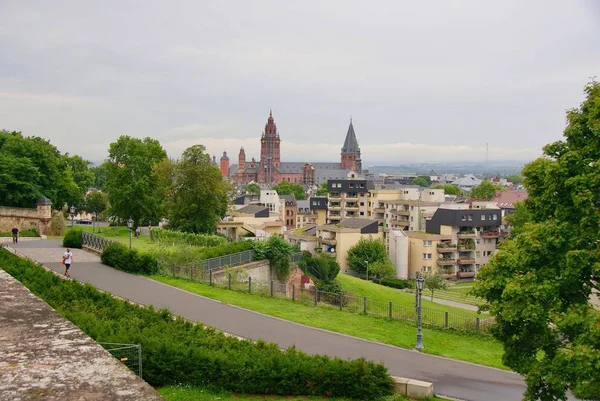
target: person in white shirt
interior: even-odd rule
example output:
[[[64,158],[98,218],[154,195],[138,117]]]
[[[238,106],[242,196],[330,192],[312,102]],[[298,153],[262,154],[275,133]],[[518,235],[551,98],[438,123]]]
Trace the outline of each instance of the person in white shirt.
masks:
[[[70,249],[71,248],[67,248],[65,253],[63,255],[63,263],[65,266],[65,271],[64,275],[69,278],[71,277],[69,271],[70,265],[72,264],[73,260],[73,255]]]

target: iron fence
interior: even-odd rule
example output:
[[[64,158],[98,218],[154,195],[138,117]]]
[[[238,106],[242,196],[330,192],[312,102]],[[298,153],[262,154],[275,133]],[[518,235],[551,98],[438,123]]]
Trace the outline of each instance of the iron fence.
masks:
[[[109,343],[100,342],[102,343],[98,343],[116,358],[119,360],[142,379],[142,363],[141,344],[131,344]]]
[[[103,252],[105,248],[114,243],[114,241],[108,239],[91,233],[86,232],[82,232],[82,243],[83,245],[100,252]]]

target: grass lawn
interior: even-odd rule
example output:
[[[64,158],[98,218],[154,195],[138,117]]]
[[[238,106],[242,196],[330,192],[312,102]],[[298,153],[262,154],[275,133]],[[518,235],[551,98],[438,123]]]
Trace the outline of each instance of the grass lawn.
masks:
[[[415,304],[415,294],[403,291],[344,274],[339,274],[337,279],[341,284],[344,291],[360,297],[366,297],[369,299],[387,302],[391,301],[402,306],[413,307]],[[427,299],[427,294],[424,290],[423,295],[423,308],[438,311],[447,311],[454,314],[462,316],[475,317],[478,313],[471,311],[438,304],[431,302]]]
[[[117,227],[101,227],[102,232],[98,234],[97,229],[95,234],[123,244],[129,246],[129,234],[130,230],[126,227],[120,226],[118,228],[118,237],[117,234]],[[155,247],[155,244],[151,242],[150,237],[142,233],[139,239],[132,235],[132,247],[142,251]],[[80,229],[83,231],[92,233],[92,227],[91,226],[75,226],[76,229]],[[72,228],[68,225],[65,229],[65,234]]]
[[[416,328],[414,324],[355,313],[340,311],[336,308],[316,307],[286,298],[273,298],[266,296],[229,290],[183,279],[157,275],[150,277],[164,283],[217,300],[294,322],[383,343],[409,349],[415,348]],[[501,344],[491,338],[475,333],[468,333],[449,330],[424,328],[425,353],[427,353],[480,364],[505,369],[501,362],[502,348]]]
[[[346,399],[338,398],[312,397],[290,396],[275,396],[253,395],[246,395],[234,394],[226,392],[219,392],[203,388],[182,386],[168,386],[157,389],[163,398],[168,401],[206,401],[213,400],[228,401],[243,400],[266,401],[346,401]],[[393,396],[379,399],[383,401],[402,401],[409,400],[408,398],[397,396]],[[431,401],[441,401],[441,398],[434,397],[429,399]]]

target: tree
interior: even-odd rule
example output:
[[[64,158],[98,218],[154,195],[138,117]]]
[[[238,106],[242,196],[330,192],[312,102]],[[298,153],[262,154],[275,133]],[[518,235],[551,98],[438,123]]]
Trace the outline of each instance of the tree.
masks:
[[[225,216],[227,209],[227,183],[222,179],[219,168],[213,164],[210,155],[206,153],[204,145],[195,145],[184,150],[181,160],[174,166],[174,185],[169,215],[169,225],[174,229],[186,232],[197,233],[214,233],[220,220]]]
[[[17,157],[13,155],[0,152],[0,205],[23,207],[33,206],[37,200],[43,196],[41,185],[39,183],[41,179],[40,174],[38,169],[31,160],[25,157]]]
[[[109,162],[105,162],[97,166],[90,168],[90,170],[94,176],[93,187],[100,190],[104,190],[104,186],[108,179],[108,170],[107,163]]]
[[[108,195],[102,192],[98,191],[94,191],[86,197],[85,208],[86,211],[91,212],[98,214],[102,213],[103,211],[107,209],[108,205]]]
[[[497,191],[502,191],[502,186],[498,184],[493,183],[487,180],[483,180],[478,186],[473,187],[469,195],[474,198],[479,199],[491,200],[495,196]]]
[[[316,196],[326,196],[328,195],[327,182],[323,182],[318,188],[316,192]]]
[[[516,185],[519,185],[523,183],[523,177],[520,175],[512,174],[514,175],[509,175],[505,177],[507,181],[512,183]]]
[[[511,214],[507,215],[505,219],[508,225],[512,226],[512,236],[515,236],[524,229],[525,224],[532,221],[532,216],[524,202],[517,202],[515,205],[515,211]]]
[[[154,189],[154,195],[159,204],[159,216],[164,217],[170,215],[174,191],[174,187],[176,176],[176,170],[177,162],[169,158],[165,158],[152,166],[152,171],[151,176],[156,185]]]
[[[286,242],[284,238],[280,235],[273,235],[264,241],[256,241],[253,243],[254,257],[255,260],[268,259],[272,270],[274,270],[279,279],[283,279],[287,278],[290,272],[291,257],[296,248]]]
[[[431,291],[431,301],[433,302],[434,291],[439,290],[443,290],[447,288],[447,284],[445,279],[441,275],[437,274],[428,274],[424,276],[424,288]]]
[[[255,194],[260,194],[261,189],[259,184],[255,183],[250,183],[246,185],[245,190],[246,193]]]
[[[287,181],[283,181],[278,184],[273,186],[272,189],[276,191],[280,195],[289,195],[293,194],[297,200],[301,200],[305,199],[305,191],[302,185],[294,183],[291,183]]]
[[[155,191],[157,183],[152,176],[152,166],[167,157],[166,153],[158,141],[150,138],[139,139],[123,135],[115,142],[110,144],[109,151],[109,161],[106,165],[108,177],[105,187],[108,194],[112,215],[124,220],[133,219],[135,228],[146,221],[157,221],[160,216],[160,199],[157,199]]]
[[[457,186],[449,184],[443,185],[439,184],[432,187],[434,189],[443,189],[445,195],[454,195],[458,196],[462,195],[462,191]]]
[[[430,184],[430,177],[426,176],[418,176],[412,180],[412,185],[417,185],[423,187],[428,187]]]
[[[324,253],[320,253],[313,257],[309,252],[305,252],[298,265],[302,271],[313,279],[317,288],[321,291],[337,293],[341,292],[341,285],[335,280],[340,271],[340,266],[334,258]]]
[[[376,238],[368,238],[370,239],[361,238],[358,243],[350,248],[348,252],[347,259],[348,266],[357,273],[362,274],[366,274],[368,264],[370,270],[373,263],[378,262],[384,262],[387,258],[386,246],[382,241]]]
[[[69,156],[69,154],[65,154],[63,157],[66,164],[70,169],[73,177],[73,179],[79,190],[82,195],[86,193],[89,188],[93,186],[95,177],[93,171],[89,169],[90,162],[85,160],[81,157],[77,155]]]
[[[395,275],[396,269],[390,259],[387,257],[383,260],[378,260],[373,263],[369,265],[369,276],[373,275],[374,277],[381,278],[390,277]]]
[[[531,219],[514,238],[503,242],[497,254],[480,270],[473,292],[487,301],[486,307],[495,318],[492,334],[502,343],[504,348],[503,363],[525,377],[528,388],[525,394],[525,400],[566,400],[565,394],[568,389],[579,399],[598,399],[600,395],[600,340],[600,312],[592,307],[589,301],[592,290],[599,290],[600,276],[600,162],[600,83],[592,82],[584,89],[587,97],[580,107],[568,111],[564,139],[544,146],[544,156],[528,164],[523,171],[524,183],[529,195],[525,203]]]

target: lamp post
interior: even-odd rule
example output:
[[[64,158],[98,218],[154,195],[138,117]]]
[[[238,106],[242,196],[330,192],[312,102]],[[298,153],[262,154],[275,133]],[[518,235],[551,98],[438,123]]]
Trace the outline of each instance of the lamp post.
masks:
[[[97,229],[97,233],[102,233],[101,227],[99,223],[98,216],[99,218],[99,214],[100,213],[96,212],[96,221]]]
[[[133,223],[134,223],[131,217],[130,217],[128,221],[127,220],[127,225],[129,229],[129,248],[131,251],[132,247],[132,233]]]
[[[369,265],[369,261],[367,260],[365,260],[366,266],[366,278],[367,282],[369,278],[369,273],[368,269]]]
[[[422,351],[424,348],[422,338],[422,312],[421,308],[422,292],[424,285],[424,280],[423,276],[419,274],[419,275],[416,281],[417,293],[417,339],[415,349],[418,351]]]
[[[70,208],[71,223],[72,221],[71,228],[75,227],[74,226],[74,218],[76,209],[74,205],[73,204]]]
[[[95,233],[95,224],[96,216],[96,212],[92,212],[92,232]]]

